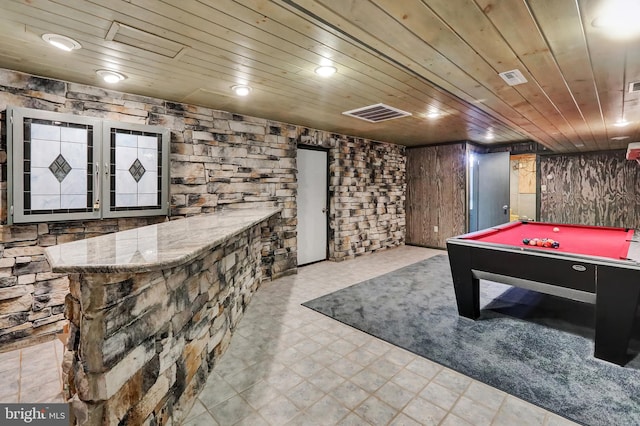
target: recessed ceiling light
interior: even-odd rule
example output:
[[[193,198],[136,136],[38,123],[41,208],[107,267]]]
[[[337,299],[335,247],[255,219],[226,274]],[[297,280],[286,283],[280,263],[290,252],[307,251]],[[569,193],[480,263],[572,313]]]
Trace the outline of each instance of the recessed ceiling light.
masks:
[[[247,96],[252,90],[252,88],[248,86],[244,85],[234,85],[236,86],[232,86],[232,89],[237,96]]]
[[[492,132],[488,132],[485,137],[486,140],[493,140],[494,138],[494,134]]]
[[[320,66],[315,69],[315,73],[321,76],[326,77],[330,76],[337,72],[336,68],[332,66]]]
[[[101,69],[103,70],[97,70],[96,73],[99,76],[107,83],[112,84],[119,82],[127,78],[125,75],[115,71],[107,70]]]
[[[430,107],[428,110],[428,111],[424,116],[428,118],[433,119],[440,117],[442,114],[440,110],[439,110],[435,107]]]
[[[51,33],[47,33],[42,35],[42,39],[48,43],[62,50],[66,51],[70,51],[81,48],[81,44],[75,40],[65,36]]]
[[[574,146],[577,147],[583,147],[586,145],[583,143],[575,143]]]
[[[618,0],[607,3],[606,9],[601,10],[599,16],[592,21],[592,26],[598,28],[602,28],[606,30],[608,35],[617,38],[629,38],[640,34],[640,29],[637,24],[640,13],[640,5],[637,0]]]
[[[612,137],[611,140],[618,141],[624,140],[629,138],[629,136],[615,136],[617,137]]]
[[[615,124],[614,122],[614,126],[619,127],[624,127],[630,124],[631,123],[624,119],[619,119]]]

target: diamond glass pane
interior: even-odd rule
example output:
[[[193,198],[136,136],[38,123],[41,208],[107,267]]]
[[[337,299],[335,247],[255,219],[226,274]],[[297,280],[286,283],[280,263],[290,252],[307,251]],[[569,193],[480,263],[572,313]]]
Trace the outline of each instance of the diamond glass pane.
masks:
[[[52,172],[59,182],[62,182],[68,175],[72,168],[64,157],[60,153],[48,168]]]
[[[139,160],[140,159],[136,159],[132,165],[130,166],[129,171],[134,179],[135,179],[138,183],[144,174],[145,174],[146,170],[142,164]]]

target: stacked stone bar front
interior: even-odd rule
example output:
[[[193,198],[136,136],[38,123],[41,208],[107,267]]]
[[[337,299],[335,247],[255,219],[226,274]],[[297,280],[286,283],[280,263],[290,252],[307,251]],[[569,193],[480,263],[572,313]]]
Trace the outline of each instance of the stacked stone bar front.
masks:
[[[235,211],[184,219],[52,247],[46,253],[54,271],[69,272],[70,293],[67,297],[65,313],[70,323],[70,333],[63,364],[67,396],[71,402],[73,423],[81,425],[124,424],[179,424],[189,409],[218,358],[227,348],[233,331],[261,280],[262,235],[271,217],[278,213],[280,209],[262,209],[258,211]]]

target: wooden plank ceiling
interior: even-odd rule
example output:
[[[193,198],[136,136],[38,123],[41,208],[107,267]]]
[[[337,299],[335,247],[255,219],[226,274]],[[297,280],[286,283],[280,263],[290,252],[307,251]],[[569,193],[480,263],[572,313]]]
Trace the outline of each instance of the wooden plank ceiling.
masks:
[[[612,0],[102,0],[3,0],[0,4],[0,67],[34,74],[203,106],[410,146],[468,140],[486,144],[533,140],[558,153],[623,148],[630,142],[640,140],[640,94],[628,92],[629,83],[640,79],[640,36],[624,40],[612,38],[605,29],[593,27],[592,22]],[[373,124],[343,115],[344,111],[379,103],[410,112],[412,116]],[[65,35],[79,41],[83,48],[66,53],[53,48],[40,39],[44,32]],[[102,82],[95,72],[99,69],[113,69],[125,74],[127,78],[116,86]],[[528,83],[509,87],[497,73],[519,69]],[[316,75],[314,69],[324,63],[336,66],[338,72],[329,78]],[[234,95],[230,86],[246,84],[253,89],[247,98]],[[625,127],[613,126],[622,117],[631,123]],[[428,112],[439,112],[438,118],[427,118]]]

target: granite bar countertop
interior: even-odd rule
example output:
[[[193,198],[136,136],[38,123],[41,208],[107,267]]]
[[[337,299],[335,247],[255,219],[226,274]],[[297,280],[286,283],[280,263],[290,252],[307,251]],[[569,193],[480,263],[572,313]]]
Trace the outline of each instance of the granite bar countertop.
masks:
[[[174,267],[186,263],[234,236],[280,212],[281,208],[264,208],[227,210],[211,214],[190,217],[67,243],[46,248],[45,253],[53,272],[70,273],[145,272]]]

